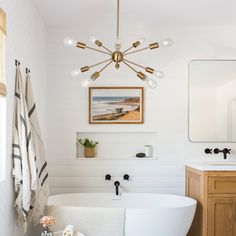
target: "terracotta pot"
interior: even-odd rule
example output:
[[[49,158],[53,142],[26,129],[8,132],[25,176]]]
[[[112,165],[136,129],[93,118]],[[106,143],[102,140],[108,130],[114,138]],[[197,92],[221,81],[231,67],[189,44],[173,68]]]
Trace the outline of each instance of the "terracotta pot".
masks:
[[[90,158],[95,157],[96,153],[96,151],[95,147],[84,147],[84,156]]]

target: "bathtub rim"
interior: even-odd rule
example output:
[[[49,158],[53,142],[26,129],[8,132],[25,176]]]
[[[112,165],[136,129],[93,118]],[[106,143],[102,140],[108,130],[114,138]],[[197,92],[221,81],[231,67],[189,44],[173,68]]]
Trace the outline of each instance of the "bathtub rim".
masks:
[[[181,205],[173,206],[160,206],[151,208],[149,207],[118,207],[98,206],[81,206],[61,204],[49,204],[50,197],[51,198],[59,196],[57,197],[59,197],[71,195],[77,195],[94,194],[103,195],[101,194],[106,194],[114,197],[115,196],[113,193],[109,192],[97,192],[99,193],[93,192],[84,192],[82,193],[74,193],[58,194],[50,195],[48,199],[48,203],[47,203],[46,207],[53,207],[51,206],[58,207],[72,207],[91,208],[120,208],[136,210],[146,210],[165,209],[177,209],[191,207],[196,207],[197,205],[197,200],[194,199],[183,195],[172,194],[154,193],[121,193],[124,194],[130,195],[141,194],[169,196],[185,199],[189,202]]]

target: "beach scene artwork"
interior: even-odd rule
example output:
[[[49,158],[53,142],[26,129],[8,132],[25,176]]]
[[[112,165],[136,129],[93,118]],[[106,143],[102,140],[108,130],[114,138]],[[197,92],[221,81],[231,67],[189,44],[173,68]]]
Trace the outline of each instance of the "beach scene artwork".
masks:
[[[130,87],[126,88],[114,88],[116,87],[102,88],[96,87],[94,88],[90,88],[90,123],[137,123],[143,123],[143,88]]]

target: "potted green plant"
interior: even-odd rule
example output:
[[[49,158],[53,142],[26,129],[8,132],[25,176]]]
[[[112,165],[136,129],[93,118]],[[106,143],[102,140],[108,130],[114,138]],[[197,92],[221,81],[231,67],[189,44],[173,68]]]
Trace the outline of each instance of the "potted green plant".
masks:
[[[98,142],[96,141],[90,140],[87,138],[83,139],[77,139],[77,142],[81,144],[84,148],[84,156],[87,157],[92,158],[90,157],[95,157],[96,153],[96,147],[98,144]]]

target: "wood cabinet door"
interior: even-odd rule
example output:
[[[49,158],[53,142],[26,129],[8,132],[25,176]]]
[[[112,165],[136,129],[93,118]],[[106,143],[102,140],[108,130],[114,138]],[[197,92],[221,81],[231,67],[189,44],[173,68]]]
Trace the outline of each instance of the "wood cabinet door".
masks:
[[[223,197],[221,198],[215,197],[211,198],[208,198],[208,228],[208,232],[207,236],[236,236],[236,200],[235,198],[231,198]]]
[[[236,177],[234,176],[210,176],[208,179],[208,193],[217,194],[235,194],[236,192]]]

